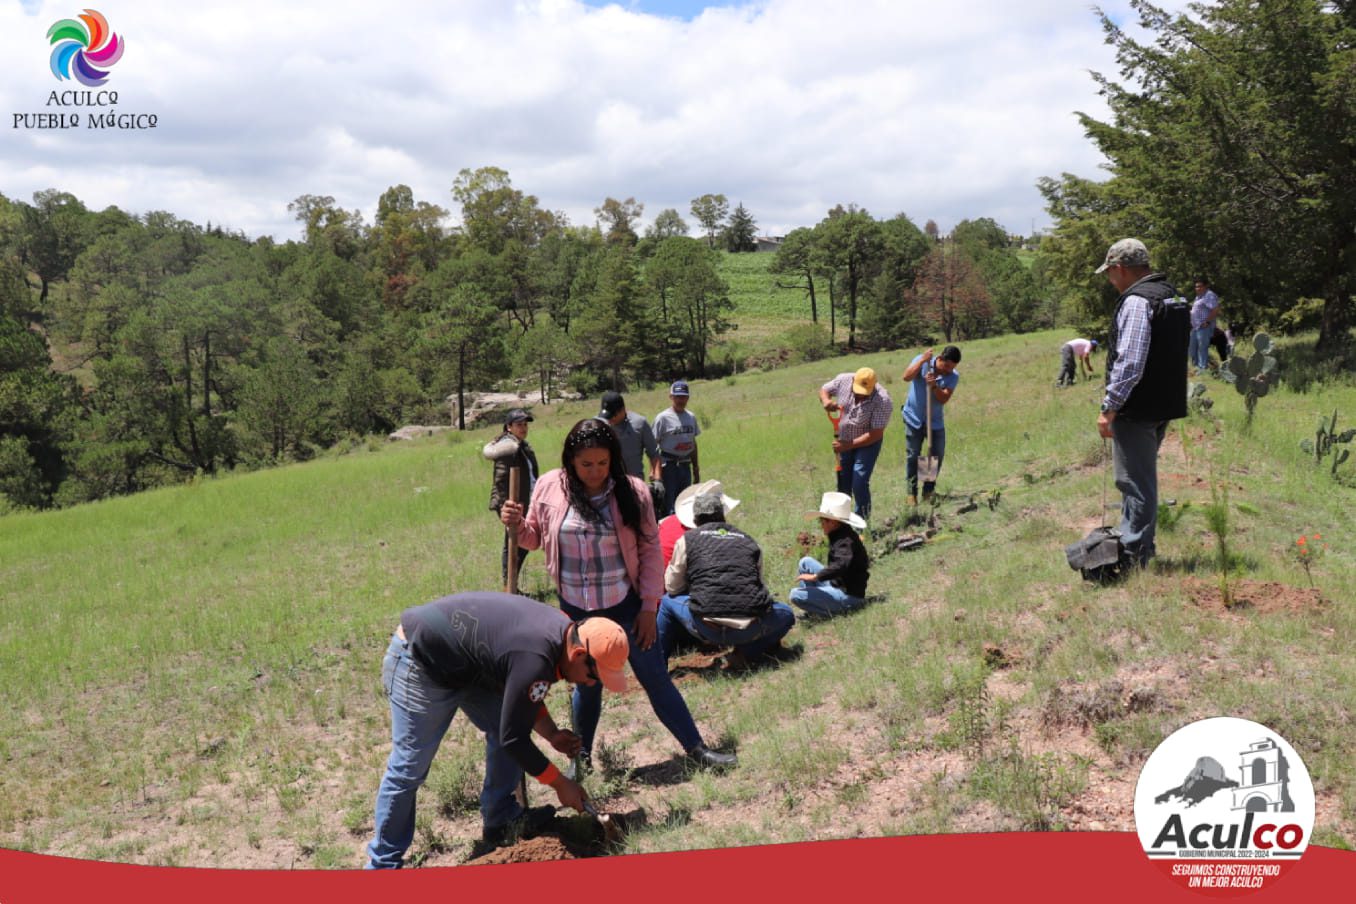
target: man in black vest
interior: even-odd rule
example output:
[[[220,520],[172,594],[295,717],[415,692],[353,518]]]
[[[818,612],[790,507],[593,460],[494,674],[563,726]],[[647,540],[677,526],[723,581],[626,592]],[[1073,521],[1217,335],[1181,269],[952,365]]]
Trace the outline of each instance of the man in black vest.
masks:
[[[778,646],[795,622],[794,610],[782,603],[774,602],[762,579],[761,550],[752,538],[726,522],[720,493],[699,494],[693,502],[693,520],[696,525],[678,540],[665,575],[667,594],[661,598],[657,633],[666,658],[671,655],[684,633],[706,642],[735,648],[727,659],[727,667],[739,671]]]
[[[1116,487],[1122,492],[1122,517],[1119,527],[1122,548],[1132,563],[1143,567],[1155,553],[1154,542],[1158,502],[1157,455],[1169,420],[1186,416],[1187,358],[1190,323],[1189,308],[1162,274],[1151,272],[1147,247],[1138,239],[1128,238],[1112,244],[1098,273],[1104,273],[1120,294],[1110,327],[1105,393],[1098,422],[1099,435],[1112,440]]]

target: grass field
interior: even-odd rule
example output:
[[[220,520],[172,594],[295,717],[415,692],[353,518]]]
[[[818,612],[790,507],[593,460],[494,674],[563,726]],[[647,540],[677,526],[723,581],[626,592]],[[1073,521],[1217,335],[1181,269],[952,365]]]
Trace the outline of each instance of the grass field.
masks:
[[[1280,732],[1302,755],[1318,790],[1317,844],[1356,844],[1356,687],[1352,491],[1298,449],[1320,416],[1339,409],[1339,427],[1356,421],[1356,390],[1346,377],[1262,398],[1251,431],[1244,433],[1241,401],[1229,385],[1207,379],[1218,417],[1177,421],[1162,452],[1162,493],[1181,517],[1161,531],[1156,567],[1115,589],[1091,589],[1066,567],[1062,548],[1102,520],[1105,450],[1095,431],[1097,385],[1055,390],[1059,332],[965,343],[961,383],[947,413],[948,449],[935,537],[922,549],[891,554],[887,519],[904,520],[903,431],[893,423],[874,480],[872,606],[834,622],[798,623],[788,640],[799,655],[778,667],[735,678],[709,667],[680,667],[680,685],[709,741],[738,749],[742,765],[730,774],[684,776],[673,763],[678,750],[639,697],[608,698],[592,792],[612,807],[644,809],[648,824],[629,835],[627,851],[656,851],[869,835],[1033,829],[1129,830],[1138,765],[1164,736],[1192,719],[1228,714],[1257,720]],[[388,446],[60,511],[0,517],[0,804],[0,846],[78,857],[201,867],[357,867],[389,742],[379,663],[401,608],[450,592],[496,585],[501,533],[487,506],[491,467],[478,455],[488,431]],[[720,478],[743,503],[734,518],[762,543],[773,595],[786,598],[808,512],[834,483],[828,429],[815,389],[856,357],[693,384],[692,409],[701,421],[703,476]],[[421,801],[415,856],[425,864],[456,864],[478,832],[475,798],[482,745],[460,720],[444,745]],[[1231,585],[1244,604],[1226,611],[1216,603],[1215,542],[1202,514],[1214,485],[1229,487]],[[531,440],[545,469],[557,463],[565,429],[597,406],[582,401],[536,409]],[[1319,533],[1329,547],[1308,578],[1289,552],[1299,534]],[[869,357],[898,402],[909,351]],[[550,598],[538,552],[524,566],[525,591]],[[627,395],[635,411],[660,411],[665,400],[658,391]],[[567,695],[558,687],[547,700],[564,721]]]
[[[778,344],[776,340],[794,325],[811,322],[811,313],[808,297],[803,290],[778,287],[779,278],[768,272],[775,255],[771,253],[733,253],[721,252],[718,272],[730,287],[730,296],[735,306],[732,318],[739,328],[726,336],[725,343],[744,350],[746,354],[760,352]],[[828,326],[827,288],[819,288],[819,309],[826,331]]]

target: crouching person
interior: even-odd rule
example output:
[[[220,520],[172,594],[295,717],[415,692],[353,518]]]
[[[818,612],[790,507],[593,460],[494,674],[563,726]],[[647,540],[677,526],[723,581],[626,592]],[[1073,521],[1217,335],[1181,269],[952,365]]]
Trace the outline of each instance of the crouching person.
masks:
[[[733,670],[743,669],[778,647],[796,621],[791,607],[773,600],[762,579],[761,549],[751,537],[726,522],[727,500],[719,490],[696,494],[692,501],[692,518],[695,526],[678,539],[665,574],[666,595],[661,598],[658,620],[659,639],[667,660],[685,633],[712,644],[734,647],[726,665]]]
[[[556,727],[543,702],[551,685],[560,679],[583,687],[601,683],[614,693],[624,691],[628,643],[622,627],[603,617],[575,623],[559,610],[524,597],[496,592],[469,592],[452,595],[404,611],[383,661],[382,680],[391,708],[392,748],[376,800],[374,837],[367,847],[369,869],[399,868],[415,834],[415,799],[453,717],[460,709],[484,736],[486,766],[480,801],[483,830],[477,849],[482,853],[508,842],[515,835],[530,835],[554,818],[553,806],[526,811],[513,795],[524,773],[553,788],[561,804],[582,811],[586,795],[580,785],[564,776],[531,741],[533,731],[567,757],[577,754],[581,740],[570,731]]]
[[[825,565],[808,556],[802,558],[798,565],[798,582],[789,595],[789,601],[812,615],[831,616],[856,609],[864,604],[869,573],[868,554],[857,532],[865,528],[865,520],[853,513],[851,498],[842,493],[830,492],[823,494],[820,509],[806,515],[817,518],[829,542],[829,562]]]

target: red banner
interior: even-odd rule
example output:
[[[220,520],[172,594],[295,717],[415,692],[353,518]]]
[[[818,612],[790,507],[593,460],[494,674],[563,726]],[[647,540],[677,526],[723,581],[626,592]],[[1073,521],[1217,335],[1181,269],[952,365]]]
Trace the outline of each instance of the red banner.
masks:
[[[822,842],[496,866],[421,869],[388,873],[349,871],[241,871],[152,867],[92,862],[0,850],[0,904],[68,904],[96,902],[265,904],[274,901],[366,902],[396,894],[463,895],[492,894],[494,901],[632,897],[645,902],[742,899],[841,904],[864,894],[889,900],[992,900],[1030,894],[1045,902],[1088,902],[1199,901],[1216,887],[1188,889],[1144,856],[1134,833],[1016,833],[1008,834],[919,836]],[[1356,853],[1310,846],[1303,858],[1247,896],[1248,902],[1347,900],[1356,881]]]

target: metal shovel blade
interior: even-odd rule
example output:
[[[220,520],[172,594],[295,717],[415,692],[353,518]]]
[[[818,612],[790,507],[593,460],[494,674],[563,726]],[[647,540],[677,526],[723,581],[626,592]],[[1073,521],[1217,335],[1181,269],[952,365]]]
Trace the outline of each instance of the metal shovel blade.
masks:
[[[936,457],[930,455],[925,457],[920,457],[918,461],[918,478],[922,481],[928,483],[936,483],[939,471],[939,463]]]
[[[584,800],[584,809],[596,819],[603,831],[604,836],[607,841],[613,843],[620,842],[622,834],[621,827],[613,819],[610,814],[601,813],[590,801]]]

